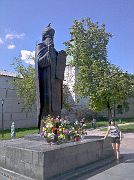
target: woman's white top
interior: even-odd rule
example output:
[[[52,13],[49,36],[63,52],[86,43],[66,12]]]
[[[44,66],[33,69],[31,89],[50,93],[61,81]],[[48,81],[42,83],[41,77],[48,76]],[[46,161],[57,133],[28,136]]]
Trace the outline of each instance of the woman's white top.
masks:
[[[109,131],[110,129],[111,137],[120,137],[120,132],[119,128],[115,125],[116,126],[112,125],[108,127]]]

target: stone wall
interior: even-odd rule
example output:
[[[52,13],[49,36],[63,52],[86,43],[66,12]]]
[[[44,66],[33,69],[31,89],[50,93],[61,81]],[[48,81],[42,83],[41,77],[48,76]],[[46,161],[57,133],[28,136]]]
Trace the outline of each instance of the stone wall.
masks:
[[[15,80],[15,75],[7,75],[1,74],[0,77],[0,130],[2,126],[2,103],[1,99],[3,98],[4,102],[3,107],[3,113],[4,129],[10,129],[11,124],[14,120],[15,124],[15,127],[18,128],[34,127],[37,126],[36,113],[36,107],[33,107],[32,111],[30,112],[26,112],[22,111],[23,105],[18,97],[17,98],[16,92],[11,83],[11,82]]]
[[[66,67],[64,75],[64,83],[63,81],[64,87],[64,95],[66,103],[65,102],[63,102],[69,106],[65,107],[67,106],[63,106],[64,108],[62,110],[62,116],[71,121],[74,121],[80,119],[86,115],[86,116],[90,116],[94,113],[93,112],[92,110],[89,110],[88,106],[87,108],[88,98],[82,98],[75,93],[74,91],[74,87],[76,78],[77,70],[75,67],[67,66]]]

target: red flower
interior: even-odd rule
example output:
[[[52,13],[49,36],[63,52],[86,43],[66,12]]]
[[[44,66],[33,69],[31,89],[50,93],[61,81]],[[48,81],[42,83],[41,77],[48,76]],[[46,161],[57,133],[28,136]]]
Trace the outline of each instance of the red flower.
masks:
[[[52,131],[54,134],[55,129],[56,128],[52,127]]]
[[[57,135],[60,136],[60,131],[59,132],[58,130]]]

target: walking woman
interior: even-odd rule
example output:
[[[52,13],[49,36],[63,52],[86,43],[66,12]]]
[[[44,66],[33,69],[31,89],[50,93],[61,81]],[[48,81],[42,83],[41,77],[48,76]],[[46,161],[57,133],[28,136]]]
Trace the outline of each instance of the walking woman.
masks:
[[[111,136],[111,140],[113,151],[114,149],[115,156],[117,160],[117,162],[120,158],[120,142],[122,139],[121,131],[120,130],[118,126],[116,125],[114,120],[110,120],[112,121],[109,121],[109,124],[108,129],[104,137],[104,141],[110,132]]]

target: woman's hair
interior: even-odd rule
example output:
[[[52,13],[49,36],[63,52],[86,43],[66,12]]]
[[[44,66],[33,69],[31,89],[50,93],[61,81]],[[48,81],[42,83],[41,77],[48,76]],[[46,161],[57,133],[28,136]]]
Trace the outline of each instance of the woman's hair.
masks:
[[[110,120],[109,123],[110,126],[111,124],[112,121],[115,126],[115,120]]]

